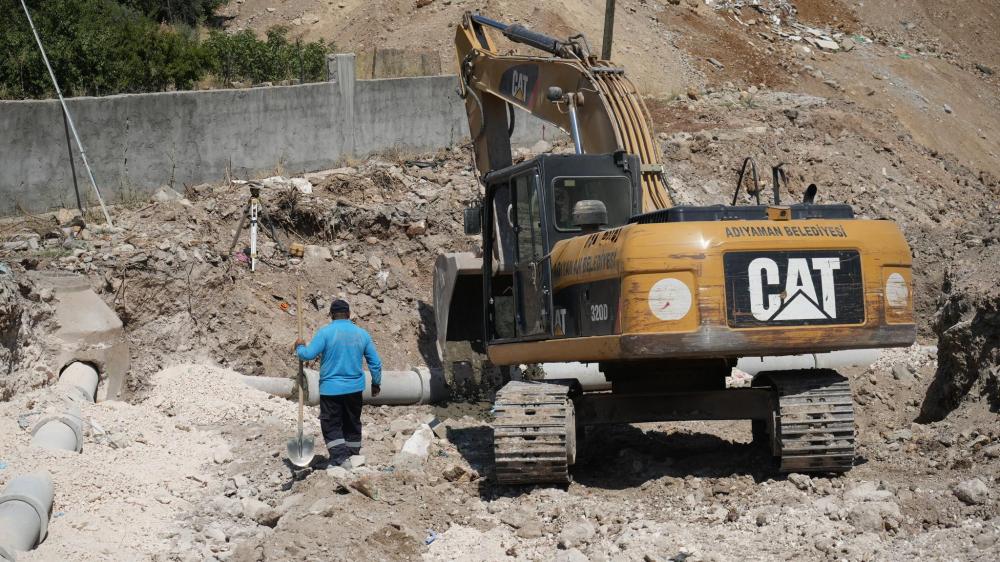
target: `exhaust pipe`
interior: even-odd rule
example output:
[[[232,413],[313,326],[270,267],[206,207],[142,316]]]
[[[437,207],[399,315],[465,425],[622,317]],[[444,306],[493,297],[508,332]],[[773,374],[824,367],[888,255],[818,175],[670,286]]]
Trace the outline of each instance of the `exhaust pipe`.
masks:
[[[16,551],[27,551],[32,549],[43,541],[47,535],[47,527],[54,497],[54,490],[51,478],[47,472],[41,471],[17,477],[10,481],[0,496],[0,561],[11,562],[16,561]]]

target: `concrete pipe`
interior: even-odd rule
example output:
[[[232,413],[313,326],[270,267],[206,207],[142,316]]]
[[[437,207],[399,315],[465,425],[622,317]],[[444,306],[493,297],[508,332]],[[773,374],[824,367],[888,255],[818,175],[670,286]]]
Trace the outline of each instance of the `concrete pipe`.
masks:
[[[826,353],[785,356],[753,357],[744,357],[738,361],[737,368],[753,375],[764,371],[824,368],[833,369],[851,366],[865,366],[873,364],[879,357],[882,349],[859,349],[857,350],[840,350]],[[577,379],[585,392],[611,390],[611,384],[600,370],[597,363],[566,362],[566,363],[543,363],[544,380],[559,379]]]
[[[541,365],[545,380],[560,379],[577,379],[584,391],[605,391],[611,389],[611,384],[600,369],[598,363],[565,362],[567,363],[545,363]]]
[[[47,416],[41,419],[35,426],[32,431],[31,445],[47,449],[72,451],[78,453],[82,451],[83,441],[83,429],[82,416],[78,407],[70,407],[67,411],[61,414]]]
[[[66,390],[74,397],[79,397],[89,402],[94,402],[99,381],[98,371],[89,364],[81,362],[74,362],[64,369],[60,375],[58,386]]]
[[[446,395],[446,387],[442,373],[438,370],[431,370],[424,367],[419,367],[413,370],[403,371],[382,371],[381,393],[376,397],[371,396],[371,381],[369,372],[365,372],[366,381],[363,399],[365,404],[374,405],[407,405],[426,404],[444,399]],[[247,385],[270,394],[294,400],[298,400],[293,379],[276,377],[259,377],[245,376],[241,379]],[[319,402],[319,377],[318,372],[308,368],[305,372],[309,389],[308,404],[316,406]]]
[[[442,371],[437,369],[432,370],[422,366],[415,369],[406,371],[383,371],[379,397],[371,397],[371,382],[370,373],[366,372],[366,385],[363,395],[364,403],[372,405],[406,405],[427,404],[441,401],[447,397],[447,389]]]
[[[867,366],[873,364],[879,357],[881,349],[876,348],[872,349],[842,350],[826,353],[782,356],[758,357],[744,357],[739,359],[736,368],[753,375],[766,371],[822,368],[833,369],[851,366]]]
[[[47,535],[47,527],[52,506],[54,492],[52,480],[47,472],[42,471],[17,477],[10,481],[0,496],[0,560],[7,562],[14,562],[17,551],[27,551],[32,549],[43,541]]]

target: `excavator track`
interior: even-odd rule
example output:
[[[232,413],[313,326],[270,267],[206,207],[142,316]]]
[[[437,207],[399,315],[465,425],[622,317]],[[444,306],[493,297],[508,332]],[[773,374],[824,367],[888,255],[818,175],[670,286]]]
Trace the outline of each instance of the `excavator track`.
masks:
[[[494,431],[495,475],[499,484],[569,483],[569,467],[575,460],[575,423],[573,402],[568,397],[569,387],[563,385],[514,381],[507,384],[496,394]]]
[[[823,369],[768,374],[768,379],[772,382],[778,397],[778,406],[774,419],[774,452],[780,459],[780,471],[785,472],[846,472],[853,467],[855,444],[855,428],[853,403],[849,380],[835,371]]]

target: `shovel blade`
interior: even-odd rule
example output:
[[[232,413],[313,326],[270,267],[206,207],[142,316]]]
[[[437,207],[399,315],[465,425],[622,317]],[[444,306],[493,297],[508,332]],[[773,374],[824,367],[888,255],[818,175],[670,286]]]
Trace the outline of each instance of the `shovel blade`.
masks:
[[[288,459],[294,465],[301,468],[309,466],[314,457],[314,439],[311,437],[296,437],[288,441],[287,446]]]

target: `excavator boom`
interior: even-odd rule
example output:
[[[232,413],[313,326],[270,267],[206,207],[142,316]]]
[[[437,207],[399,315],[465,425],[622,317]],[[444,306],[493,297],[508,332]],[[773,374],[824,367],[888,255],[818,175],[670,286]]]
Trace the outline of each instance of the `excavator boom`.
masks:
[[[583,154],[607,154],[621,151],[638,156],[641,164],[642,212],[669,208],[672,204],[664,179],[659,147],[654,139],[647,109],[623,69],[591,55],[583,36],[575,36],[563,41],[527,29],[519,25],[507,25],[478,15],[466,14],[456,33],[456,44],[461,82],[460,91],[465,100],[478,168],[482,175],[512,165],[510,135],[515,106],[558,127],[572,136],[577,152]],[[490,35],[490,30],[499,30],[508,39],[546,52],[551,56],[503,55]]]

